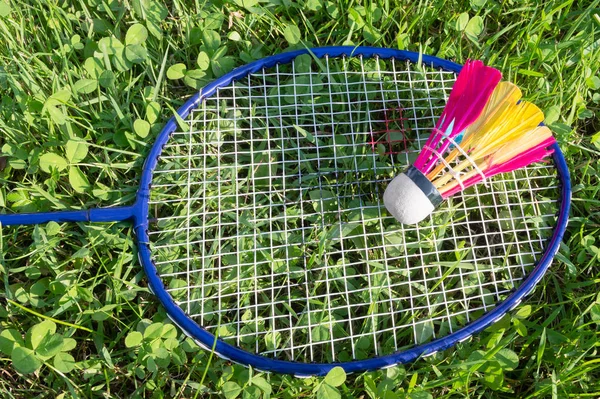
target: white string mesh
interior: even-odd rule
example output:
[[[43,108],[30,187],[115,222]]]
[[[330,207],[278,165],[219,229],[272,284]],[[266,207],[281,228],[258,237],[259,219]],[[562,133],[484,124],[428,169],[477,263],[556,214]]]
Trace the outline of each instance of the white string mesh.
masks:
[[[429,219],[416,226],[399,225],[387,212],[381,199],[387,183],[414,160],[444,106],[455,78],[453,73],[393,60],[352,58],[324,59],[318,64],[306,55],[291,63],[258,72],[217,91],[187,118],[188,129],[175,132],[165,147],[155,172],[151,194],[150,240],[156,266],[174,300],[201,325],[231,344],[274,358],[303,361],[333,362],[384,355],[444,336],[478,318],[513,291],[531,270],[555,224],[557,190],[554,166],[541,164],[491,179],[488,187],[476,186],[447,200]]]

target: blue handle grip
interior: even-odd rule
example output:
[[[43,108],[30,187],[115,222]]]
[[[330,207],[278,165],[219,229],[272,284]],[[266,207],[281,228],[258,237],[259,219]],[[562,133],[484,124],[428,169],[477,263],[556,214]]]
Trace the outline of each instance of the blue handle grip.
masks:
[[[86,210],[49,212],[35,213],[0,215],[0,224],[4,226],[17,225],[26,225],[46,223],[51,221],[60,222],[114,222],[132,219],[134,215],[134,206],[126,206],[122,207],[117,207],[101,208]]]

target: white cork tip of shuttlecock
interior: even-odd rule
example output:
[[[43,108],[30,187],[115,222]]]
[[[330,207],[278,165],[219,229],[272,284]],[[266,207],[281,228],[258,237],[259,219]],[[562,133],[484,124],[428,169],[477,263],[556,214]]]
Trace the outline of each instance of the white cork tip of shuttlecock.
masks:
[[[390,183],[386,189],[383,196],[384,204],[388,211],[402,224],[415,224],[421,221],[431,214],[436,207],[441,201],[441,196],[428,180],[424,181],[425,177],[415,169],[411,168],[406,173],[402,173],[394,178]]]

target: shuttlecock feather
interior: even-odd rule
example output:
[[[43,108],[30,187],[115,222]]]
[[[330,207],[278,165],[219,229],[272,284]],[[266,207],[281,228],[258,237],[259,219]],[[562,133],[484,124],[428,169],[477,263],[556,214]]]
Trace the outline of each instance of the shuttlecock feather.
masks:
[[[495,175],[512,171],[542,160],[553,152],[549,147],[555,142],[549,129],[541,124],[544,118],[540,109],[530,102],[521,101],[521,91],[512,83],[500,82],[501,76],[500,72],[477,61],[467,63],[459,75],[450,95],[448,102],[425,145],[413,165],[407,171],[394,178],[384,193],[384,203],[389,212],[401,222],[407,224],[417,223],[429,215],[442,200]]]
[[[443,138],[452,139],[460,135],[464,129],[475,121],[483,110],[494,89],[502,77],[498,70],[486,66],[480,61],[467,61],[457,79],[454,85],[446,105],[434,129],[425,146],[442,154],[447,149],[451,142]],[[414,166],[420,170],[429,171],[436,161],[426,156],[419,156],[415,161]]]

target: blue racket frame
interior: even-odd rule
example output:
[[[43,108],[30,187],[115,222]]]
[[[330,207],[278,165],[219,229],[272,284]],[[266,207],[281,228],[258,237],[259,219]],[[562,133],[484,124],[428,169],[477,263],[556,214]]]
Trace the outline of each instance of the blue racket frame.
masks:
[[[163,128],[145,161],[135,202],[132,206],[101,208],[86,210],[0,215],[0,223],[4,226],[46,223],[50,221],[61,222],[114,222],[132,220],[137,239],[139,260],[148,279],[149,286],[175,324],[209,351],[212,347],[220,357],[265,371],[284,373],[299,376],[324,375],[334,367],[339,366],[349,373],[384,368],[400,363],[407,363],[424,356],[447,349],[488,327],[518,305],[542,278],[557,252],[567,226],[571,199],[571,186],[568,168],[562,152],[557,144],[553,145],[553,157],[561,190],[556,226],[539,261],[533,270],[516,290],[504,301],[472,323],[446,336],[401,352],[373,358],[339,363],[302,363],[272,359],[247,352],[222,341],[193,321],[173,300],[167,291],[152,260],[147,227],[148,223],[150,189],[153,173],[163,148],[177,127],[176,118],[172,117]],[[391,58],[423,63],[458,73],[463,66],[450,61],[427,55],[401,50],[367,47],[335,46],[298,50],[267,57],[238,68],[207,85],[178,109],[177,114],[183,119],[205,99],[213,95],[219,87],[223,87],[252,73],[281,64],[289,63],[299,55],[310,54],[317,58],[347,56]]]

